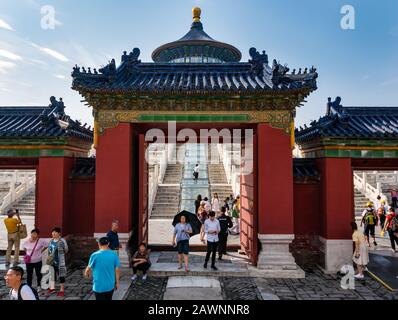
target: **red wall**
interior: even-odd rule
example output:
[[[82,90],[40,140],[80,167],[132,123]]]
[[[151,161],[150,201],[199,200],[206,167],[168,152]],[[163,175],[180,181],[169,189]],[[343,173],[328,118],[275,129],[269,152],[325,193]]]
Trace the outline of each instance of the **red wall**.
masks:
[[[100,233],[108,231],[111,225],[112,220],[116,219],[119,220],[119,231],[123,233],[129,232],[131,227],[132,203],[132,124],[128,123],[120,123],[117,127],[106,129],[104,134],[99,136],[98,146],[96,153],[96,174],[95,197],[95,232]]]
[[[266,124],[258,124],[257,130],[258,142],[258,209],[259,221],[258,232],[261,234],[294,234],[293,206],[293,179],[292,154],[290,136],[281,129],[273,128]]]
[[[64,227],[67,217],[69,201],[68,202],[69,190],[68,186],[69,175],[75,159],[66,157],[40,157],[39,161],[39,165],[37,173],[37,210],[36,225],[41,231],[43,237],[49,236],[52,228],[56,226]]]
[[[351,235],[350,223],[353,219],[354,202],[353,185],[353,175],[350,158],[323,158],[316,161],[321,174],[321,209],[322,213],[320,222],[321,226],[320,235],[325,238],[330,239],[349,239]]]
[[[94,232],[95,214],[95,178],[86,179],[86,178],[81,179],[77,178],[70,181],[70,191],[68,199],[70,203],[66,224],[65,233],[71,233],[75,235],[83,235],[92,236]]]
[[[319,235],[320,231],[320,218],[321,214],[320,201],[320,183],[312,182],[305,183],[299,182],[295,182],[293,187],[294,191],[294,233],[297,235]]]

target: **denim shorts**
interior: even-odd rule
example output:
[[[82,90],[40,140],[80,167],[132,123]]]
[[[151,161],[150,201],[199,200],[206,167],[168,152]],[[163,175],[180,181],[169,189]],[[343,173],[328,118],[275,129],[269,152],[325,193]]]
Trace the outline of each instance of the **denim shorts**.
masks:
[[[177,242],[177,248],[178,254],[183,254],[188,255],[189,253],[189,240],[181,240]]]

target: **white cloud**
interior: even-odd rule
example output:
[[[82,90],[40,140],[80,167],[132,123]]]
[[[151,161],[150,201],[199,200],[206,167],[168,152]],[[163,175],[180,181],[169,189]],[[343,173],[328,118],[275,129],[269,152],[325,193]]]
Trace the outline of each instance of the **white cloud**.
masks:
[[[11,60],[15,61],[22,60],[22,57],[12,52],[8,51],[4,49],[0,49],[0,57],[3,57],[8,59]]]
[[[0,28],[6,29],[11,31],[15,31],[14,30],[8,23],[1,19],[0,20]]]
[[[53,76],[59,79],[63,79],[62,80],[66,79],[66,77],[64,75],[56,74]]]
[[[33,43],[32,42],[32,46],[58,60],[64,62],[68,62],[69,60],[66,56],[59,52],[49,48],[43,47],[40,46]]]
[[[3,73],[4,74],[8,72],[8,69],[11,69],[15,67],[16,65],[15,63],[7,61],[4,61],[0,60],[0,73]]]

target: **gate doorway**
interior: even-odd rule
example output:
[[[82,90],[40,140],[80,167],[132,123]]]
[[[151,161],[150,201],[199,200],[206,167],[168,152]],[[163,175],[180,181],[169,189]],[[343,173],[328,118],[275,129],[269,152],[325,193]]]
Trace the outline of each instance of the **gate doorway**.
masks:
[[[241,143],[212,143],[211,138],[207,141],[200,140],[200,143],[191,143],[191,138],[184,142],[173,143],[169,136],[165,144],[145,140],[146,131],[140,130],[135,133],[133,152],[139,156],[133,158],[133,190],[138,190],[134,207],[133,218],[133,230],[136,230],[136,242],[147,242],[153,250],[174,250],[171,243],[173,229],[172,222],[174,215],[183,210],[196,213],[195,201],[200,193],[203,201],[207,200],[214,210],[214,195],[218,194],[219,210],[227,202],[229,209],[227,214],[232,216],[233,204],[239,209],[239,216],[232,219],[234,224],[228,239],[228,248],[230,252],[240,250],[247,255],[250,261],[255,265],[257,257],[256,169],[257,170],[255,138],[247,139],[243,138]],[[205,243],[201,242],[200,235],[194,235],[189,242],[192,250],[202,251],[206,249]],[[193,175],[194,168],[198,163],[199,175],[196,180]],[[197,133],[204,126],[195,128]]]

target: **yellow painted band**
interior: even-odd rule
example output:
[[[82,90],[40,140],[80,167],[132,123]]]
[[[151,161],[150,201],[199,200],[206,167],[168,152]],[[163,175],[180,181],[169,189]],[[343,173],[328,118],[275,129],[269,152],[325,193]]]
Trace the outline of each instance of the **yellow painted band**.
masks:
[[[368,269],[367,273],[371,275],[371,277],[373,277],[376,281],[380,282],[384,287],[386,287],[388,290],[393,291],[395,290],[392,288],[382,280],[370,271]]]
[[[19,146],[11,145],[9,146],[0,146],[0,149],[24,149],[22,150],[31,149],[62,149],[72,151],[88,152],[88,150],[74,147],[56,146]]]

